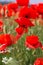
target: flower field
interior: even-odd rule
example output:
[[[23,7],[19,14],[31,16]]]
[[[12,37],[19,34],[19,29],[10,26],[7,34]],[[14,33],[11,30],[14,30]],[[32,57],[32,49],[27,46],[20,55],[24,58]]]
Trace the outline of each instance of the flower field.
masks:
[[[20,0],[16,0],[16,4],[15,2],[12,2],[7,4],[3,4],[5,5],[0,4],[0,65],[43,65],[43,3],[34,4],[30,4],[29,1],[30,0],[22,0],[24,1]]]

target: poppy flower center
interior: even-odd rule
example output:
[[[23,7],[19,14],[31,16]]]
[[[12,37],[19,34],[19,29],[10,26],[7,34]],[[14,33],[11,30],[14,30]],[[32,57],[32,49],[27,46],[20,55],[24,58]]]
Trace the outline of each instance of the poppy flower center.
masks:
[[[26,25],[23,25],[24,28],[27,28]]]
[[[28,15],[26,15],[25,18],[28,18]]]

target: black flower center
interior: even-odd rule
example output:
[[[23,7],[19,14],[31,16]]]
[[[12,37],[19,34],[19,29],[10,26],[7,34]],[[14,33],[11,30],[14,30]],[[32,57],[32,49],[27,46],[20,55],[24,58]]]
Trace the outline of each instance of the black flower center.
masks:
[[[26,15],[25,18],[28,18],[28,15]]]

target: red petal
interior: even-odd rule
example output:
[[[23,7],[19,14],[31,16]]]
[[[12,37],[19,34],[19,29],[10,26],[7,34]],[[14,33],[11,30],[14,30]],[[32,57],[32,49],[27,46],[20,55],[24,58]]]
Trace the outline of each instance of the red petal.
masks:
[[[4,44],[0,46],[0,51],[5,50],[7,46],[8,45]]]
[[[17,28],[16,27],[16,32],[21,35],[23,33],[24,29],[21,27]]]

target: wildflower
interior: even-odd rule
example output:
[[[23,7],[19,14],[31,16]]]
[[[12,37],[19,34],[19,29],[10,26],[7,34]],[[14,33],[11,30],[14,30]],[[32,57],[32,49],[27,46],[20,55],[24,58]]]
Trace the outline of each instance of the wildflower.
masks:
[[[37,58],[34,63],[34,65],[43,65],[43,58]]]
[[[39,40],[38,36],[34,35],[30,35],[32,36],[27,36],[25,44],[28,48],[33,49],[37,48],[42,47],[42,45],[40,41]]]

